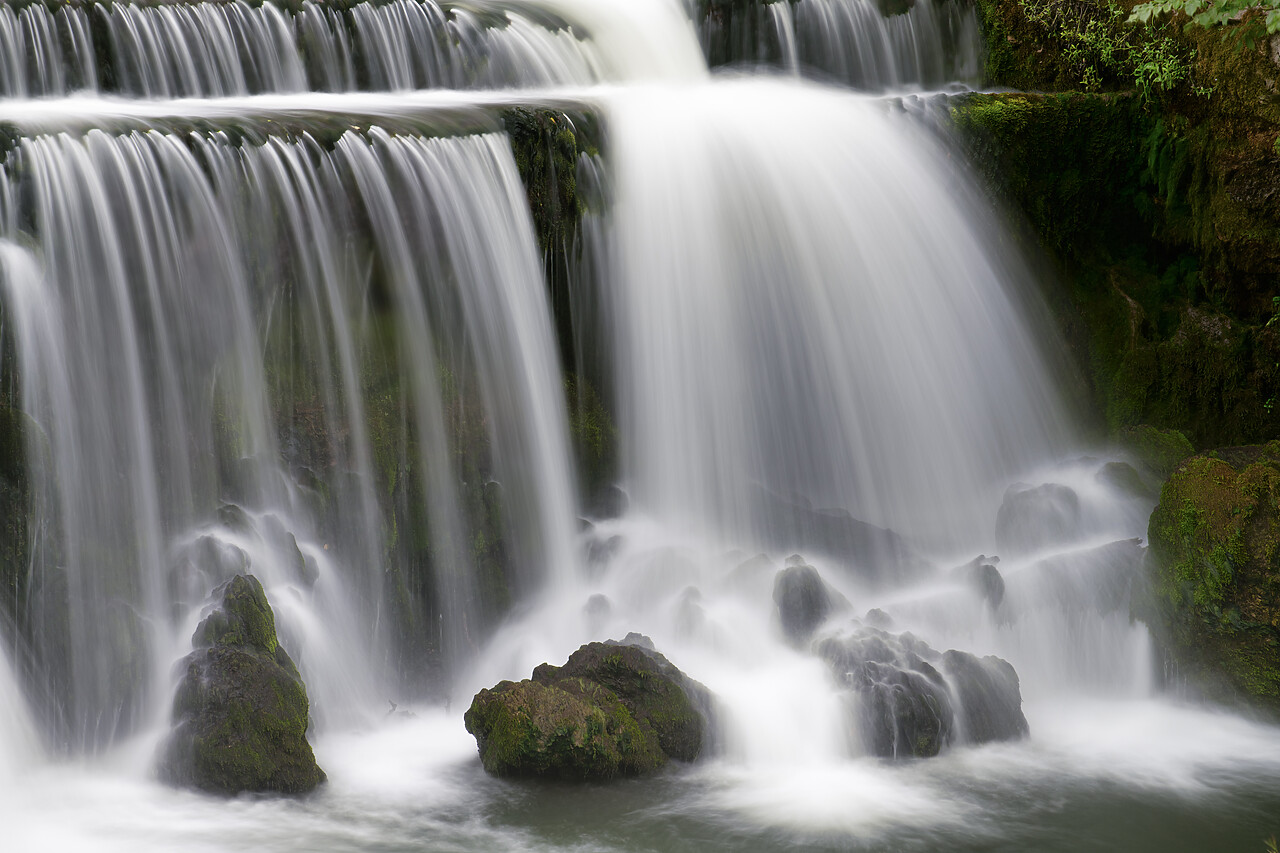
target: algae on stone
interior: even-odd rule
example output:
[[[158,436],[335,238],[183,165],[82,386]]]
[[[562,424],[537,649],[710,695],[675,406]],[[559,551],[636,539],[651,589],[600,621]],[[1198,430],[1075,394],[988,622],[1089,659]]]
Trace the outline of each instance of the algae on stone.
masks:
[[[1214,698],[1230,701],[1242,698],[1280,712],[1280,441],[1262,446],[1226,449],[1188,459],[1166,482],[1149,527],[1148,569],[1153,589],[1153,627],[1186,678]]]
[[[246,792],[308,793],[325,780],[306,737],[309,720],[309,704],[305,687],[289,654],[278,644],[273,613],[260,583],[252,575],[238,575],[220,589],[220,604],[198,627],[192,639],[196,649],[183,661],[184,673],[173,702],[174,729],[162,749],[159,775],[172,784],[227,795]]]
[[[665,765],[669,759],[693,761],[701,754],[711,697],[705,688],[685,676],[659,653],[632,642],[585,644],[560,667],[543,664],[535,669],[532,678],[517,683],[506,681],[478,693],[463,718],[468,731],[474,734],[485,771],[500,776],[537,777],[584,781],[643,774]]]

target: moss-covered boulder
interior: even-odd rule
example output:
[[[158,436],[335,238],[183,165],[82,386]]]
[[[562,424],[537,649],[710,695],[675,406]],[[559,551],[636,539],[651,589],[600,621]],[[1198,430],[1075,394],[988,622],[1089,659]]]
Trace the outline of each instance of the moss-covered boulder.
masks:
[[[635,643],[610,642],[585,644],[560,667],[544,664],[536,668],[532,678],[517,683],[506,681],[478,693],[463,718],[468,731],[475,736],[484,769],[495,775],[587,781],[643,774],[665,765],[669,759],[693,761],[701,754],[711,698],[709,692],[652,649]]]
[[[1190,458],[1166,482],[1149,525],[1148,569],[1154,592],[1153,627],[1184,677],[1210,697],[1230,701],[1245,699],[1280,713],[1280,441],[1261,446],[1232,448]]]
[[[200,624],[191,640],[196,648],[182,663],[184,672],[174,700],[174,729],[162,750],[159,774],[169,783],[229,795],[248,791],[298,794],[311,791],[326,779],[305,736],[309,719],[309,699],[295,664],[277,640],[274,616],[260,583],[253,576],[239,575],[219,589],[219,604]]]

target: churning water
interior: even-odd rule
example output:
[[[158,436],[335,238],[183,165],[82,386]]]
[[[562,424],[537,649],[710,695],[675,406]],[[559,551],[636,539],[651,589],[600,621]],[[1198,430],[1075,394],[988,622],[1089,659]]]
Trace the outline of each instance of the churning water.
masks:
[[[868,93],[970,80],[980,51],[971,7],[919,0],[896,16],[859,0],[763,4],[750,22],[714,4],[698,23],[669,1],[232,3],[6,4],[0,15],[0,350],[26,428],[30,582],[0,641],[0,815],[14,850],[784,850],[1257,850],[1280,825],[1280,730],[1233,715],[1180,704],[1165,694],[1146,627],[1131,616],[1151,500],[1117,491],[1098,476],[1109,457],[1082,454],[1058,390],[1057,343],[1039,321],[1032,275],[916,98]],[[582,642],[640,632],[722,700],[713,756],[652,778],[591,787],[508,783],[484,775],[460,717],[475,690],[562,660]],[[311,694],[316,752],[331,781],[310,798],[218,800],[161,786],[150,774],[179,660],[214,586],[247,568],[262,580]],[[1030,737],[978,748],[958,738],[934,760],[885,761],[848,723],[849,702],[817,655],[784,640],[772,596],[775,576],[794,552],[818,570],[837,604],[820,637],[876,626],[945,649],[1005,657],[1019,673]],[[600,117],[602,148],[576,164],[582,210],[569,285],[577,365],[565,365],[519,165],[494,111],[545,102]],[[565,366],[591,377],[616,415],[619,482],[610,511],[578,488],[566,415]],[[1072,494],[1068,524],[997,524],[1007,489],[1019,482]],[[705,57],[827,75],[862,92],[777,76],[711,75]],[[1000,596],[955,569],[980,554],[999,554]]]

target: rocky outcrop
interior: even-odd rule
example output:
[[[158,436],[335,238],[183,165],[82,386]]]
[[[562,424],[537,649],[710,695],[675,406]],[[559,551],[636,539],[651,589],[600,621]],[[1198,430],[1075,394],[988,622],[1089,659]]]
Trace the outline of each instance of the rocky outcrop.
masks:
[[[295,664],[277,640],[273,613],[260,583],[252,575],[238,575],[218,590],[219,604],[200,624],[191,640],[195,649],[183,662],[184,672],[175,697],[173,709],[174,729],[162,749],[159,773],[169,783],[227,795],[248,791],[298,794],[311,791],[325,780],[306,737],[309,718],[309,700]]]
[[[1147,567],[1153,589],[1153,627],[1185,678],[1212,698],[1230,701],[1242,698],[1280,713],[1280,441],[1261,446],[1230,448],[1188,459],[1164,484],[1160,501],[1150,519]]]
[[[590,643],[579,648],[562,666],[539,665],[530,678],[517,683],[506,681],[478,693],[464,716],[465,728],[476,737],[481,760],[487,772],[501,776],[539,777],[586,781],[638,775],[657,769],[672,759],[691,762],[702,754],[712,699],[709,692],[674,666],[643,637],[629,634],[624,642]]]
[[[908,632],[898,636],[877,628],[858,625],[845,634],[824,639],[815,648],[820,657],[828,663],[838,684],[847,691],[851,740],[862,744],[870,754],[890,758],[933,757],[951,743],[980,743],[1016,739],[1030,731],[1022,711],[1018,677],[1010,663],[992,656],[981,658],[954,649],[941,654]]]

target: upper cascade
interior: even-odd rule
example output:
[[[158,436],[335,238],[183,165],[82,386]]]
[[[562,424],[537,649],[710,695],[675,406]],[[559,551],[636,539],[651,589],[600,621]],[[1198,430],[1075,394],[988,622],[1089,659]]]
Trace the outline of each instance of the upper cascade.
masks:
[[[624,2],[589,0],[486,0],[464,4],[450,0],[207,0],[200,2],[85,0],[70,3],[32,0],[0,6],[0,99],[56,98],[82,92],[154,99],[236,97],[268,93],[379,91],[539,89],[640,81],[695,81],[706,77],[708,66],[749,63],[831,78],[859,89],[930,87],[976,79],[980,66],[981,43],[975,8],[952,0],[808,0],[730,4],[721,0]]]
[[[604,78],[606,66],[598,51],[552,15],[535,9],[529,14],[505,7],[463,7],[431,0],[391,0],[385,3],[334,4],[305,0],[295,8],[248,0],[184,4],[100,3],[0,8],[0,98],[60,97],[80,90],[149,98],[220,97],[311,91],[528,88],[592,84]]]

